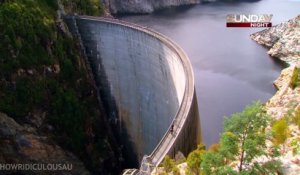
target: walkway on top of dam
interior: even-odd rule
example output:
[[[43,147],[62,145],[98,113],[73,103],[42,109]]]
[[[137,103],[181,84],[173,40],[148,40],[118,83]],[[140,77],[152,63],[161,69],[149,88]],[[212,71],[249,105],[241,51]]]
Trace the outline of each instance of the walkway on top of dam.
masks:
[[[170,154],[170,152],[179,135],[182,130],[185,123],[190,113],[194,98],[195,94],[194,83],[194,77],[191,64],[187,56],[184,52],[179,46],[169,39],[161,34],[146,27],[141,26],[123,21],[111,18],[107,18],[86,16],[71,16],[76,25],[76,19],[97,21],[102,22],[115,24],[120,25],[143,32],[158,39],[159,40],[175,52],[178,56],[183,67],[185,75],[185,85],[183,97],[176,115],[173,120],[164,136],[149,156],[144,156],[142,161],[140,170],[140,174],[149,174],[153,169],[159,165],[167,154]],[[126,173],[131,173],[134,171],[126,171]]]

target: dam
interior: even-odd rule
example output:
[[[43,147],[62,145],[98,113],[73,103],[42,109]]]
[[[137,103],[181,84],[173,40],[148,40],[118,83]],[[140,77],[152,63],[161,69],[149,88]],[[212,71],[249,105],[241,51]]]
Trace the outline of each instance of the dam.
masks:
[[[128,164],[128,168],[136,168],[141,166],[141,171],[150,172],[154,166],[156,168],[167,154],[174,158],[179,151],[186,155],[197,146],[201,139],[200,135],[199,116],[196,94],[194,84],[194,77],[191,65],[188,58],[181,48],[164,36],[147,28],[115,19],[85,16],[66,16],[65,20],[72,34],[78,38],[91,70],[99,91],[99,94],[108,115],[108,120],[113,130],[125,160]]]

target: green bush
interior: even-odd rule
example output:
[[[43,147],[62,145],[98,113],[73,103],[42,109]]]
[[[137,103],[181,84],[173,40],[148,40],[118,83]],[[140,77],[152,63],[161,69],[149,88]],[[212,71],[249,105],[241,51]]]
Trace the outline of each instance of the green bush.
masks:
[[[214,152],[208,151],[202,156],[201,169],[201,173],[205,174],[206,175],[219,175],[219,170],[223,168],[225,165],[223,156],[218,152]]]
[[[45,3],[50,7],[53,9],[58,9],[58,7],[57,0],[46,0]]]
[[[273,157],[277,157],[281,156],[280,149],[281,148],[277,145],[276,145],[272,147],[272,155]]]
[[[294,122],[298,127],[300,130],[300,108],[296,110],[294,114],[293,120],[293,124]]]
[[[67,139],[68,140],[64,140],[65,144],[69,147],[75,150],[79,150],[82,149],[83,139],[83,127],[84,119],[83,110],[79,100],[74,90],[66,90],[64,91],[60,89],[58,89],[56,93],[52,98],[51,108],[54,110],[51,113],[50,121],[54,126],[58,127],[56,128],[59,130],[57,131],[68,137],[61,138],[63,139]]]
[[[299,82],[299,69],[297,68],[295,68],[295,73],[294,71],[291,79],[291,86],[292,88],[296,88],[298,86]]]
[[[62,0],[63,5],[64,5],[66,10],[70,13],[76,13],[81,14],[94,16],[98,16],[102,15],[104,10],[102,5],[100,1],[98,0]]]
[[[73,82],[75,77],[75,69],[73,64],[71,60],[69,59],[65,59],[63,60],[62,61],[61,68],[62,74],[61,74],[63,79],[66,80],[71,81],[69,82]]]
[[[163,162],[163,166],[166,172],[168,172],[168,173],[173,171],[173,170],[176,166],[176,164],[174,160],[172,159],[167,155],[166,155]]]
[[[173,175],[180,175],[180,171],[178,167],[176,166],[175,165],[172,169],[172,171]]]
[[[295,138],[297,139],[292,140],[291,145],[293,153],[293,155],[296,155],[300,153],[300,138]]]
[[[14,72],[18,68],[31,68],[37,66],[52,64],[51,59],[47,50],[54,38],[55,32],[55,25],[53,17],[49,12],[48,8],[41,9],[40,6],[39,1],[14,0],[5,2],[0,5],[0,40],[3,42],[0,42],[0,69],[4,71],[0,73],[6,76]]]
[[[187,163],[188,167],[192,170],[191,171],[197,174],[199,174],[201,169],[202,156],[205,152],[205,146],[201,144],[197,146],[199,147],[198,148],[190,153],[189,154],[187,158]]]
[[[289,136],[290,135],[290,131],[288,125],[288,124],[285,118],[281,118],[272,125],[272,129],[273,143],[276,145],[280,145],[284,143],[285,143],[285,142]]]

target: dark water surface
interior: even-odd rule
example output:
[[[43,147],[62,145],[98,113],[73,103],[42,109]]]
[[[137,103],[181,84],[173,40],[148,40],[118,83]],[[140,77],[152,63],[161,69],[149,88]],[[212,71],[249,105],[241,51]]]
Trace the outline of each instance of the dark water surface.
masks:
[[[222,130],[222,124],[224,116],[228,116],[233,113],[241,111],[245,106],[253,101],[258,100],[265,102],[275,93],[275,89],[272,83],[278,76],[283,65],[266,54],[267,50],[250,39],[249,34],[262,30],[262,28],[225,28],[226,14],[273,14],[273,25],[287,20],[300,14],[300,0],[264,0],[256,2],[224,3],[218,2],[207,4],[203,4],[190,7],[173,8],[167,9],[148,15],[127,16],[119,17],[124,20],[147,26],[164,34],[179,44],[185,51],[188,55],[192,64],[195,76],[196,88],[199,106],[203,139],[204,143],[208,145],[218,142],[219,135]]]

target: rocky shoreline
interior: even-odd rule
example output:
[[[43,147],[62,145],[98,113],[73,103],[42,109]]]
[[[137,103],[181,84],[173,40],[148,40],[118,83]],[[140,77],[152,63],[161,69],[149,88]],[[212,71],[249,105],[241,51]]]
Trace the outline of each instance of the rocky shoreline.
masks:
[[[285,117],[289,119],[293,118],[300,114],[300,85],[299,87],[300,77],[299,71],[300,65],[300,15],[297,17],[273,27],[251,35],[252,39],[265,47],[269,48],[268,54],[273,57],[277,58],[288,64],[288,67],[282,70],[280,76],[274,81],[274,85],[278,90],[275,94],[266,104],[266,108],[267,112],[275,121]],[[300,128],[295,124],[291,123],[288,127],[290,134],[290,136],[282,146],[285,147],[280,153],[280,157],[278,158],[283,164],[283,174],[296,175],[300,174],[300,156],[299,152],[295,154],[295,149],[298,149],[300,142]],[[268,143],[269,149],[273,147],[272,143]]]
[[[300,33],[300,15],[286,22],[284,22],[278,25],[262,31],[252,34],[251,37],[253,40],[266,47],[270,49],[268,52],[268,54],[281,60],[289,64],[290,65],[296,65],[294,66],[300,67],[300,43],[299,39]]]
[[[151,13],[156,10],[160,9],[174,6],[189,5],[197,4],[201,2],[201,0],[166,0],[162,1],[154,0],[104,0],[103,2],[107,9],[109,9],[110,13],[115,14],[122,14],[126,13],[139,14],[144,14]]]

